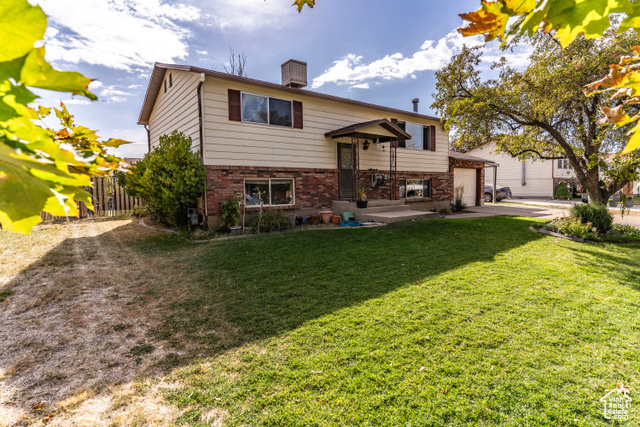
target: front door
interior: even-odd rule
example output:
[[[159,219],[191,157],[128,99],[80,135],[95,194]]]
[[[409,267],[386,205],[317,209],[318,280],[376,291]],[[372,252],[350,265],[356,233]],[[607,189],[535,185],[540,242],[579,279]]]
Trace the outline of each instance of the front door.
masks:
[[[353,172],[352,149],[351,144],[337,143],[338,151],[338,162],[339,196],[340,199],[353,199]]]

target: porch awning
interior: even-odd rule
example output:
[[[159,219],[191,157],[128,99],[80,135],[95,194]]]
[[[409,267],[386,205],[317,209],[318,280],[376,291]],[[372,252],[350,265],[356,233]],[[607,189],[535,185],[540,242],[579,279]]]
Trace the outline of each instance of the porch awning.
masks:
[[[336,138],[347,137],[357,137],[365,139],[379,140],[381,142],[388,142],[392,140],[403,139],[410,139],[412,136],[407,133],[387,119],[385,118],[371,121],[355,124],[332,131],[325,133],[326,137]]]

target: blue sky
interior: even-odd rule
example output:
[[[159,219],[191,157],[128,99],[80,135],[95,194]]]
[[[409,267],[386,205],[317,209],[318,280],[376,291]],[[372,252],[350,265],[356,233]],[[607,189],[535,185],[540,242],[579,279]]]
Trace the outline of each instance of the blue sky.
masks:
[[[280,83],[280,64],[289,59],[307,61],[309,85],[307,89],[395,108],[411,110],[411,98],[420,97],[420,113],[435,114],[430,108],[435,87],[435,74],[463,44],[480,44],[480,38],[462,38],[454,31],[463,23],[458,14],[479,8],[479,0],[448,1],[318,0],[314,9],[305,8],[299,15],[289,0],[185,0],[181,2],[158,0],[35,0],[49,17],[49,28],[45,36],[47,59],[60,69],[79,71],[96,81],[90,87],[100,100],[93,103],[79,97],[72,98],[53,92],[41,92],[42,104],[55,105],[62,99],[80,124],[99,130],[101,138],[117,137],[135,142],[119,149],[118,154],[129,157],[141,157],[146,151],[146,131],[136,124],[154,61],[184,64],[224,71],[223,65],[228,62],[229,47],[247,56],[246,71],[250,78]],[[505,54],[498,51],[498,42],[485,47],[487,62]],[[515,66],[526,64],[527,51],[508,55],[508,60]]]

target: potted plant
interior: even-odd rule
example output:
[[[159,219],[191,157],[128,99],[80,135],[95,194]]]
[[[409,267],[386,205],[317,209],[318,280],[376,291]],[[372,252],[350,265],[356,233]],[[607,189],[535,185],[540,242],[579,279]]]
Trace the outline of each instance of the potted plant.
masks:
[[[627,196],[625,203],[625,206],[628,208],[632,208],[634,205],[634,198],[631,196]]]
[[[366,208],[368,204],[366,193],[366,186],[362,186],[358,188],[358,199],[356,203],[358,208]]]
[[[609,207],[613,207],[615,208],[618,204],[618,202],[613,200],[611,197],[608,201],[608,205]]]
[[[321,215],[322,221],[323,223],[328,224],[331,222],[331,217],[334,211],[328,210],[324,211],[320,211],[319,214]]]
[[[221,212],[221,217],[222,221],[220,225],[222,229],[223,228],[229,228],[233,236],[234,235],[239,235],[242,229],[242,228],[239,224],[241,212],[240,206],[241,200],[239,197],[234,197],[220,203],[222,207]]]

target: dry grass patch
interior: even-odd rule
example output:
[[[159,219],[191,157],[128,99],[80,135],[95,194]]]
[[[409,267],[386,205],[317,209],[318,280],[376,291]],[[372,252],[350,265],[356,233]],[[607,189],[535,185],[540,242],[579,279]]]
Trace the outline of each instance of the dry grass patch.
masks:
[[[150,419],[172,419],[173,411],[152,400],[141,405],[139,398],[124,402],[122,396],[127,396],[126,385],[118,389],[117,384],[130,384],[138,378],[159,373],[158,364],[169,354],[181,354],[180,350],[167,350],[164,343],[155,341],[149,331],[156,329],[164,297],[151,290],[150,284],[167,286],[184,281],[184,271],[178,269],[163,270],[162,263],[175,261],[172,254],[162,254],[162,260],[154,264],[145,252],[137,251],[135,243],[158,234],[129,220],[83,221],[37,227],[29,237],[0,231],[0,342],[4,343],[0,348],[0,426],[23,425],[46,422],[50,425],[160,425]]]

